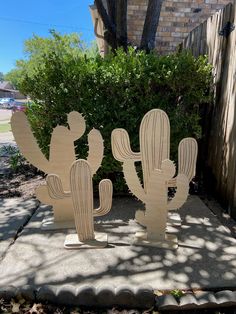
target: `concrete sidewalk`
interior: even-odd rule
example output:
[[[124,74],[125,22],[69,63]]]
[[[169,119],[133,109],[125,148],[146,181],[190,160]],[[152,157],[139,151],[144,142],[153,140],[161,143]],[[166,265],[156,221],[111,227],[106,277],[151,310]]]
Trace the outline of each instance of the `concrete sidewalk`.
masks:
[[[12,146],[16,147],[16,142],[15,144],[14,138],[12,132],[2,132],[4,133],[0,133],[0,175],[4,174],[8,172],[9,172],[10,166],[8,162],[7,161],[8,153],[5,151],[3,149],[4,146]],[[0,122],[1,124],[1,120]]]
[[[39,203],[37,200],[31,199],[27,200],[23,200],[18,198],[13,198],[9,199],[0,199],[0,261],[6,253],[9,246],[13,243],[19,232],[32,216],[37,207]]]
[[[16,146],[12,132],[3,132],[5,133],[0,133],[0,147],[4,146],[5,145],[12,145]]]
[[[4,109],[0,109],[0,123],[3,122],[5,123],[10,121],[12,114],[12,110]]]
[[[65,230],[50,232],[39,229],[44,216],[48,214],[48,207],[42,206],[38,209],[13,245],[10,246],[4,258],[0,264],[0,286],[11,285],[17,286],[30,285],[36,287],[47,285],[61,286],[65,284],[70,284],[76,287],[82,284],[97,286],[103,284],[118,286],[125,284],[136,286],[149,284],[155,289],[221,288],[236,287],[236,240],[232,238],[228,230],[224,227],[220,223],[199,198],[192,195],[180,212],[183,222],[182,227],[174,228],[172,231],[177,233],[179,240],[179,248],[175,251],[163,249],[148,248],[130,245],[134,234],[140,227],[134,220],[135,210],[141,207],[140,203],[131,198],[124,198],[114,199],[112,210],[109,215],[103,217],[103,222],[96,225],[97,230],[107,232],[110,245],[106,249],[84,250],[65,250],[63,246],[66,234],[75,232],[71,230]]]
[[[4,133],[0,133],[0,148],[4,145],[16,145],[12,132],[2,132]],[[11,115],[12,117],[12,111],[10,110],[4,109],[0,109],[0,124],[10,123]]]

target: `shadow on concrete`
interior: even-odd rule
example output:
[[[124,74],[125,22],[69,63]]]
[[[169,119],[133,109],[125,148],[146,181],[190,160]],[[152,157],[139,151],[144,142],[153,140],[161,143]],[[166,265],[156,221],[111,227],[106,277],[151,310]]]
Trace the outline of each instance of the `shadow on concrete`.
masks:
[[[38,206],[39,202],[34,199],[23,200],[18,198],[12,199],[0,199],[0,259],[4,255],[9,245],[14,242],[14,240],[17,236],[18,233],[29,220],[32,216]]]
[[[36,287],[47,284],[59,286],[66,284],[78,285],[85,284],[91,284],[95,286],[103,284],[120,285],[124,284],[139,285],[150,284],[156,289],[175,289],[235,287],[236,271],[236,240],[232,238],[229,232],[218,221],[198,197],[191,197],[186,204],[180,211],[183,221],[182,226],[171,228],[179,237],[179,246],[178,250],[173,250],[136,246],[131,245],[135,232],[141,228],[133,219],[134,215],[132,204],[132,200],[115,200],[113,209],[109,217],[104,217],[104,222],[96,225],[97,231],[107,232],[109,241],[108,247],[104,249],[88,250],[64,250],[63,245],[67,233],[73,233],[73,230],[49,232],[41,231],[36,225],[42,220],[42,211],[38,210],[34,218],[9,250],[5,258],[0,264],[0,285],[21,285],[28,284]],[[123,218],[124,223],[119,223],[118,219]],[[132,210],[122,204],[129,204]],[[134,201],[137,209],[139,205]]]

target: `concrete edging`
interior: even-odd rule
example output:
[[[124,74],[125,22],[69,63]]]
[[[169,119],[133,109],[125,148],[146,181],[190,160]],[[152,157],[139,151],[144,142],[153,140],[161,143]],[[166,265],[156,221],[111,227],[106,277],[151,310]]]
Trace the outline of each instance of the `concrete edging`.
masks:
[[[41,287],[29,286],[25,286],[18,288],[11,286],[3,288],[0,287],[0,299],[2,298],[8,300],[18,295],[20,295],[27,300],[43,302],[49,302],[64,305],[80,306],[101,307],[124,306],[128,308],[138,308],[147,309],[153,307],[155,304],[155,295],[153,289],[149,286],[141,287],[121,286],[117,287],[105,285],[96,287],[87,284],[76,287],[71,285],[64,285],[60,287],[46,285]]]
[[[140,287],[122,286],[117,287],[105,285],[96,287],[84,284],[77,287],[70,285],[64,285],[60,287],[49,285],[39,287],[31,286],[25,286],[18,288],[13,286],[9,286],[4,288],[0,288],[0,299],[10,300],[10,299],[20,295],[27,300],[35,302],[44,302],[55,303],[61,305],[107,308],[117,306],[128,308],[135,308],[146,309],[155,308],[160,311],[169,311],[199,309],[212,309],[222,307],[231,307],[236,306],[236,291],[225,290],[217,292],[204,291],[192,293],[187,293],[179,299],[179,302],[170,294],[160,296],[156,296],[151,286]]]
[[[212,309],[222,307],[229,307],[236,306],[236,291],[224,290],[218,292],[204,291],[200,291],[193,293],[187,293],[180,297],[179,302],[170,294],[161,296],[156,298],[156,305],[157,309],[162,311],[179,310],[203,309]]]

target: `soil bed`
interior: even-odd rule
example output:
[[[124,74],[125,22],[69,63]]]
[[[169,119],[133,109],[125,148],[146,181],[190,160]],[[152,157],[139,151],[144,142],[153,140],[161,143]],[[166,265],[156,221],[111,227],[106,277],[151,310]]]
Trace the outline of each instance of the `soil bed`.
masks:
[[[173,311],[161,311],[159,313],[157,309],[143,310],[131,309],[117,308],[115,307],[110,309],[104,308],[93,308],[73,307],[65,306],[61,305],[36,303],[30,303],[24,300],[25,299],[13,300],[13,299],[9,302],[7,302],[2,299],[0,301],[0,313],[8,313],[31,314],[98,314],[152,314],[150,313],[157,314],[204,314],[235,314],[236,312],[235,308],[231,308],[223,309],[225,308],[215,309],[201,309]]]
[[[10,161],[10,157],[1,157],[1,166],[2,170],[0,174],[0,199],[4,198],[8,198],[21,197],[24,199],[31,198],[35,196],[35,190],[39,185],[44,183],[45,180],[43,174],[36,169],[35,167],[31,166],[25,161],[15,168],[17,169],[12,169]]]

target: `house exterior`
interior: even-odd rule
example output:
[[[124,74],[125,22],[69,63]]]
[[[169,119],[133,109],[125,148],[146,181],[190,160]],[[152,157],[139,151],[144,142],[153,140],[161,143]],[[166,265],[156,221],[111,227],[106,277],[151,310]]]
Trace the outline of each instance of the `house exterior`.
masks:
[[[231,1],[227,0],[164,0],[162,6],[160,18],[156,36],[156,50],[161,53],[167,53],[175,50],[178,45],[186,38],[190,31],[200,24],[217,11],[221,9]],[[128,32],[128,38],[131,43],[138,46],[140,42],[147,8],[148,0],[128,0],[128,12],[127,16]],[[98,30],[100,31],[99,35],[102,35],[102,22],[96,11],[96,6],[91,6],[90,8],[93,21],[95,26],[96,17],[98,19],[97,24],[99,25],[99,29],[97,27],[97,32],[96,37],[98,34]],[[98,46],[101,53],[106,53],[106,44],[104,44],[104,40],[99,36],[97,39]]]
[[[25,96],[21,94],[18,90],[14,89],[14,88],[10,82],[6,81],[0,81],[0,98],[9,98],[22,99],[26,98]]]

